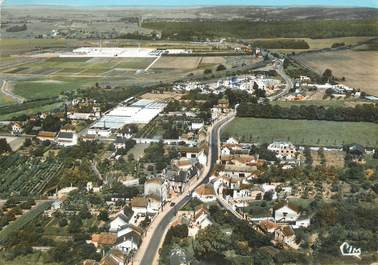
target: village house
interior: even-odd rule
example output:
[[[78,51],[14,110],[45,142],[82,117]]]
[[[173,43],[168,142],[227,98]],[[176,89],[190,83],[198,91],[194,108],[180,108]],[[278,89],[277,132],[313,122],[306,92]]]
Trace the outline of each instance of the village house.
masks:
[[[221,152],[221,156],[230,156],[231,154],[231,149],[225,146],[223,148],[222,146]]]
[[[144,186],[144,195],[154,195],[158,197],[161,203],[163,203],[167,201],[169,193],[169,183],[166,179],[157,177],[153,177],[155,178],[148,179],[145,181]]]
[[[274,222],[270,220],[263,220],[259,222],[258,226],[261,231],[265,233],[270,233],[270,234],[275,232],[275,230],[279,228],[279,225]]]
[[[121,149],[125,149],[126,147],[126,140],[121,136],[117,136],[114,142],[113,141],[113,145],[116,150]]]
[[[169,179],[170,187],[171,191],[175,193],[182,193],[186,184],[188,181],[188,173],[184,171],[180,171],[178,172],[173,173],[175,174],[170,175]]]
[[[193,167],[193,161],[191,159],[185,158],[179,158],[181,159],[173,160],[172,161],[173,166],[179,170],[187,171]]]
[[[285,244],[293,248],[297,248],[297,246],[295,240],[296,239],[295,234],[293,230],[290,226],[282,226],[280,227],[274,231],[274,240],[278,243]]]
[[[55,141],[56,133],[57,132],[43,131],[39,131],[36,137],[41,141],[48,141],[52,142]]]
[[[18,122],[16,122],[12,124],[11,131],[12,135],[20,135],[22,134],[24,130],[22,124]]]
[[[146,216],[147,214],[148,203],[148,199],[144,197],[139,196],[131,198],[130,207],[131,207],[135,215],[137,215]]]
[[[268,145],[267,149],[275,153],[278,159],[287,160],[295,159],[297,153],[297,149],[292,143],[288,142],[276,141],[269,145]]]
[[[92,234],[90,242],[98,249],[106,247],[111,247],[116,243],[117,237],[116,233],[112,233],[102,232],[103,233],[96,234]]]
[[[191,122],[191,130],[195,131],[199,130],[204,127],[204,122],[201,120],[195,120]]]
[[[230,145],[238,145],[239,143],[239,141],[232,137],[231,137],[227,139],[225,144]]]
[[[294,225],[292,225],[292,228],[295,229],[302,228],[300,227],[306,228],[310,226],[311,222],[311,217],[307,215],[302,215],[300,216],[299,216],[297,220],[296,220]]]
[[[47,216],[50,217],[52,217],[55,212],[61,211],[63,204],[64,203],[60,200],[55,200],[51,203],[51,207],[43,213]]]
[[[285,205],[279,204],[275,209],[274,214],[274,218],[276,221],[277,222],[294,222],[299,218],[300,214],[298,207],[296,207],[290,204],[283,204]]]
[[[116,248],[112,248],[101,260],[99,263],[99,265],[124,265],[125,263],[125,253],[120,250]],[[86,263],[85,265],[87,265]],[[92,265],[91,263],[90,265]]]
[[[160,199],[155,195],[150,195],[143,197],[139,196],[132,199],[130,205],[133,211],[135,216],[142,216],[153,215],[157,213],[160,209],[162,205]]]
[[[128,253],[129,253],[134,250],[136,250],[138,249],[140,244],[141,244],[142,239],[141,234],[135,231],[131,231],[118,238],[117,237],[116,245],[115,247],[123,252]]]
[[[85,142],[94,142],[98,140],[98,139],[97,135],[91,135],[87,134],[87,135],[82,136],[80,139]]]
[[[213,224],[211,220],[209,218],[209,213],[207,209],[202,205],[196,207],[195,211],[188,228],[189,228],[188,235],[194,237],[196,236],[199,230],[204,229],[209,226]]]
[[[110,222],[110,226],[109,231],[112,232],[116,232],[123,226],[128,224],[131,218],[131,216],[126,216],[125,214],[121,213],[120,213]]]
[[[76,132],[75,132],[73,128],[62,128],[58,134],[56,138],[56,140],[57,144],[66,147],[76,145],[78,142],[78,136]]]
[[[213,185],[209,184],[202,184],[193,192],[192,197],[195,198],[196,198],[205,203],[212,202],[216,201],[216,195],[214,190]]]
[[[93,121],[100,117],[100,113],[99,112],[95,113],[86,113],[74,112],[71,112],[67,113],[67,118],[71,120],[86,120]]]
[[[117,232],[117,238],[115,243],[115,247],[125,253],[128,253],[133,250],[137,250],[141,242],[143,233],[144,233],[143,229],[140,228],[134,225],[128,224],[120,228]]]

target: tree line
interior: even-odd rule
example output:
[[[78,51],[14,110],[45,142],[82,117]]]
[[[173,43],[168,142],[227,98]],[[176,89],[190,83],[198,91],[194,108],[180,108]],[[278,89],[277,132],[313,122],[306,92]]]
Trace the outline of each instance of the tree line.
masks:
[[[310,47],[308,43],[304,40],[288,39],[279,39],[277,40],[258,40],[251,43],[253,47],[259,47],[269,49],[309,49]]]
[[[264,104],[257,104],[243,102],[239,105],[237,115],[241,117],[268,118],[275,119],[289,119],[296,120],[300,119],[311,120],[345,121],[360,122],[378,122],[378,104],[369,104],[357,105],[354,107],[333,107],[335,106],[328,107],[312,105],[299,105],[301,106],[294,105],[290,107],[282,107],[278,105]]]
[[[169,21],[148,21],[143,23],[143,27],[162,31],[162,39],[183,40],[194,40],[198,41],[202,40],[226,37],[245,38],[301,38],[305,37],[314,38],[324,38],[354,36],[378,36],[378,20],[305,20],[258,22],[245,20],[232,20],[228,21],[222,20],[192,20],[188,21],[173,22]]]

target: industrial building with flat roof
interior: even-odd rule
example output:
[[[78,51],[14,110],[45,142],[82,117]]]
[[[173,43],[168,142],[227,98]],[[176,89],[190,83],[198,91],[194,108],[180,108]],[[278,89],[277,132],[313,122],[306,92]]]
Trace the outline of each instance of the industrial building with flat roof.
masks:
[[[142,99],[128,106],[122,103],[107,113],[88,129],[88,134],[97,134],[101,136],[109,136],[112,130],[120,129],[127,124],[147,124],[153,119],[161,112],[162,112],[167,105],[167,103],[144,99]]]
[[[108,57],[136,58],[140,57],[141,58],[158,57],[164,54],[189,54],[193,52],[191,50],[177,49],[158,49],[150,48],[130,47],[126,48],[110,47],[83,47],[72,50],[72,52],[66,52],[59,55],[59,57],[101,57],[110,58]]]

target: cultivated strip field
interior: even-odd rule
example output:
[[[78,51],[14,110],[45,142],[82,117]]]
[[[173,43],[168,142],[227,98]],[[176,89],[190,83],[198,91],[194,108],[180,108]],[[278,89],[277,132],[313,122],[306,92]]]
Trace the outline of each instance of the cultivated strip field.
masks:
[[[196,69],[201,61],[201,57],[161,57],[152,67],[152,69]]]
[[[295,58],[301,63],[309,67],[319,74],[323,73],[326,68],[331,69],[334,75],[339,78],[344,77],[346,78],[345,84],[354,88],[360,89],[370,94],[378,96],[378,52],[374,51],[362,51],[343,50],[339,51],[333,51],[314,53],[308,53],[296,56]]]
[[[237,118],[226,126],[222,133],[223,138],[227,138],[232,136],[238,138],[242,141],[250,142],[269,143],[276,140],[290,141],[295,144],[300,145],[323,146],[338,146],[344,144],[349,144],[356,143],[373,147],[378,145],[378,124],[363,122],[340,122],[326,121],[292,120],[270,119],[242,118]]]

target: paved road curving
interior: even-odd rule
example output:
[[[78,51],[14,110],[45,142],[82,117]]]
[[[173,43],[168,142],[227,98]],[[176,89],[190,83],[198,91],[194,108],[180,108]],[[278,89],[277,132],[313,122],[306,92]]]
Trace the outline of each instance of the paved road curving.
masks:
[[[7,80],[3,80],[2,83],[1,89],[1,93],[3,93],[5,95],[10,97],[18,103],[22,103],[26,100],[23,97],[16,95],[11,91],[7,89]]]

